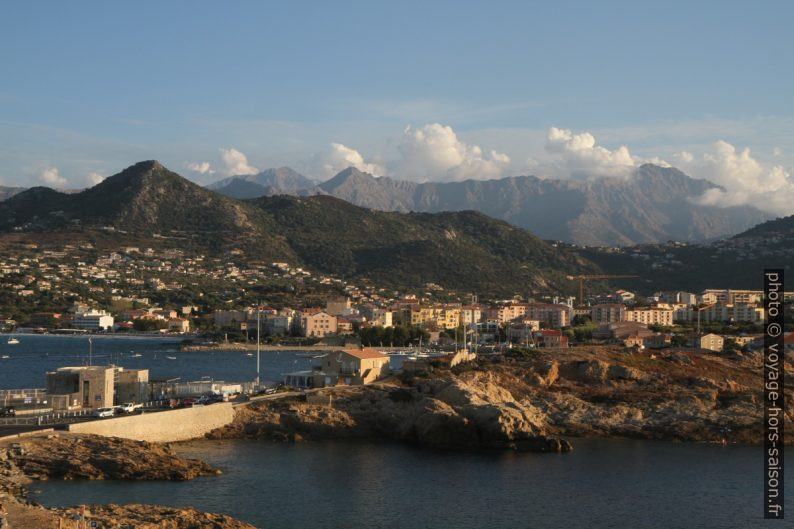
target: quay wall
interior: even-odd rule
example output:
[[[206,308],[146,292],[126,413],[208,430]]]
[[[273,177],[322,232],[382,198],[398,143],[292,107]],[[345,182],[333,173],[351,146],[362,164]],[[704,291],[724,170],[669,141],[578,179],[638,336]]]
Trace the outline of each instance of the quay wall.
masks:
[[[210,405],[156,412],[146,412],[142,414],[77,423],[68,425],[67,429],[71,432],[123,438],[152,442],[174,442],[198,438],[215,429],[231,423],[235,414],[232,403],[218,403]]]

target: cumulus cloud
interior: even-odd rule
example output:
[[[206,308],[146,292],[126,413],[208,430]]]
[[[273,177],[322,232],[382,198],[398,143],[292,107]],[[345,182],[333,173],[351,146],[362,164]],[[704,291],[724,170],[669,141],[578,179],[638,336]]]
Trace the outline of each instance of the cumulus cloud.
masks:
[[[55,188],[64,188],[67,184],[67,179],[60,175],[58,168],[54,167],[46,167],[40,171],[36,178],[38,182],[45,186]]]
[[[476,145],[469,145],[461,141],[451,127],[436,123],[431,123],[418,128],[406,127],[397,147],[401,157],[394,165],[394,173],[396,177],[419,181],[457,181],[471,178],[478,179],[486,179],[502,177],[511,160],[507,154],[491,150],[488,155],[484,155],[482,149]]]
[[[581,132],[575,133],[568,129],[551,127],[546,137],[545,151],[551,155],[549,160],[543,168],[552,177],[562,177],[587,178],[609,176],[619,176],[624,177],[630,175],[641,160],[632,156],[627,146],[621,146],[614,150],[610,150],[597,144],[595,136],[589,132]],[[653,159],[657,163],[664,164],[663,160]]]
[[[728,206],[747,204],[778,214],[787,215],[794,213],[794,181],[790,173],[781,165],[766,166],[753,157],[749,148],[740,150],[726,141],[718,141],[713,144],[711,149],[698,157],[688,152],[681,152],[676,157],[680,168],[691,175],[709,180],[723,187],[725,190],[713,189],[694,199],[696,203],[707,205]]]
[[[258,173],[259,169],[249,164],[246,155],[236,149],[232,148],[227,149],[221,148],[220,150],[223,161],[225,165],[223,172],[226,176],[245,175]]]
[[[210,163],[205,161],[206,162],[184,162],[183,167],[191,171],[196,172],[203,175],[210,175],[215,173],[215,170],[211,167]]]
[[[316,155],[314,160],[315,172],[321,173],[325,178],[329,178],[349,167],[354,167],[359,170],[365,172],[378,176],[383,176],[384,170],[379,164],[366,161],[363,155],[355,149],[340,143],[331,143],[325,151]]]
[[[106,177],[97,172],[91,172],[86,176],[86,180],[89,186],[94,186],[104,181],[105,178]]]

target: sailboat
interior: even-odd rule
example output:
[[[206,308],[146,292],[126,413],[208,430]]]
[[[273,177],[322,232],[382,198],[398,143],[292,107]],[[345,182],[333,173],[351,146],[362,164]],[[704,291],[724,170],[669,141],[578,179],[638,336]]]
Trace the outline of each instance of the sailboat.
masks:
[[[20,343],[20,341],[16,338],[12,336],[8,338],[7,344],[10,345],[15,345]]]

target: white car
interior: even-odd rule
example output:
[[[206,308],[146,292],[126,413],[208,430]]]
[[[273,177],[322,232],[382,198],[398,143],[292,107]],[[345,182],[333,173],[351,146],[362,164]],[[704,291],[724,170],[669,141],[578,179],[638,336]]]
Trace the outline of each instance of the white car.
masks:
[[[114,416],[115,413],[113,408],[99,408],[93,411],[92,416],[99,418],[103,418],[110,417]]]
[[[129,403],[125,403],[121,405],[115,406],[115,410],[120,413],[134,413],[136,409],[140,409],[144,406],[141,404],[136,404],[131,402]]]

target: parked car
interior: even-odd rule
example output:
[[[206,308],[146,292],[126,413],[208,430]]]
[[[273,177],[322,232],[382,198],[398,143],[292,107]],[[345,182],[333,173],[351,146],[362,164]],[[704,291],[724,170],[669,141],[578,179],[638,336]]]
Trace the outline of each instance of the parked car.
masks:
[[[99,408],[92,411],[92,416],[99,418],[113,417],[115,413],[113,408]]]
[[[0,417],[15,417],[16,415],[15,409],[12,407],[7,406],[5,407],[0,408]]]

